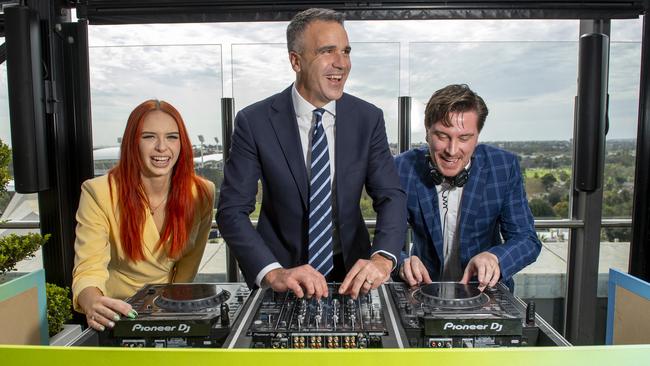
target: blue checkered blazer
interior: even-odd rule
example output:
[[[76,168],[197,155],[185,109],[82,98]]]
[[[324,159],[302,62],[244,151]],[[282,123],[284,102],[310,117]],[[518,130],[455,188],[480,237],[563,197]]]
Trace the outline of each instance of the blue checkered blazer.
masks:
[[[522,177],[517,159],[514,154],[491,146],[478,144],[473,155],[468,180],[463,189],[460,212],[459,230],[460,255],[461,265],[463,269],[472,257],[483,251],[488,251],[498,256],[501,269],[502,280],[512,287],[511,277],[522,268],[535,261],[541,250],[541,245],[534,228],[534,220],[527,201]],[[402,186],[407,192],[408,221],[411,226],[413,234],[413,245],[411,254],[421,258],[434,281],[441,277],[443,258],[443,240],[437,195],[435,186],[431,180],[426,158],[427,148],[417,148],[398,155],[395,160]]]

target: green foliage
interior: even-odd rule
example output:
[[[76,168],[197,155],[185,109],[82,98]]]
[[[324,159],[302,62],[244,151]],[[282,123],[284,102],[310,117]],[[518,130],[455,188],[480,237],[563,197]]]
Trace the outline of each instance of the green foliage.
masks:
[[[535,198],[529,201],[529,205],[531,209],[533,216],[537,218],[542,217],[555,217],[556,215],[554,211],[552,206],[545,200],[539,198]]]
[[[567,167],[549,168],[542,168],[533,165],[526,169],[527,170],[522,170],[522,174],[525,174],[526,178],[541,178],[548,174],[554,175],[554,178],[559,178],[560,181],[565,181],[570,179],[571,170]]]
[[[0,139],[0,193],[6,193],[6,186],[9,181],[12,177],[9,171],[9,164],[11,160],[11,151],[9,147]]]
[[[373,207],[373,202],[369,195],[367,193],[364,188],[361,198],[360,202],[360,206],[363,218],[367,220],[376,218],[376,213]]]
[[[49,234],[43,237],[39,234],[33,233],[19,236],[15,234],[11,234],[0,238],[0,275],[15,269],[16,264],[27,257],[33,257],[35,252],[44,244],[46,243],[50,236]]]
[[[567,169],[562,169],[564,170],[560,170],[559,175],[558,173],[559,180],[563,182],[567,182],[569,181],[571,177]]]
[[[544,186],[539,178],[534,178],[536,177],[529,176],[525,181],[525,189],[528,195],[534,197],[534,196],[545,192]]]
[[[551,173],[546,173],[545,175],[541,177],[541,180],[544,187],[546,191],[550,190],[557,181],[556,177]]]
[[[46,283],[47,305],[47,313],[49,333],[50,337],[60,332],[63,328],[63,324],[72,319],[72,303],[69,297],[69,288],[63,288],[54,284]]]
[[[553,206],[553,210],[555,211],[556,215],[562,218],[568,218],[568,201],[560,201]]]
[[[630,242],[632,239],[632,235],[631,228],[604,228],[601,232],[601,239],[613,242],[619,241],[620,242]]]
[[[557,204],[562,201],[567,201],[568,203],[568,191],[562,189],[556,188],[554,188],[548,193],[547,198],[548,202],[553,206]]]

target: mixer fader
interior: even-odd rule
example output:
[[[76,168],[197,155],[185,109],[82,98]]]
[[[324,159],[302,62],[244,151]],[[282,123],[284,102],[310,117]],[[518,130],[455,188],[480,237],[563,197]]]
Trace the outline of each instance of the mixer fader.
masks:
[[[263,290],[256,297],[256,305],[245,327],[247,337],[252,348],[308,348],[312,349],[327,348],[333,349],[378,348],[393,346],[394,340],[395,333],[389,325],[387,311],[389,310],[387,293],[383,289],[374,290],[355,299],[349,296],[338,294],[338,284],[333,283],[328,285],[328,297],[317,299],[298,298],[293,292],[278,293],[270,289]]]

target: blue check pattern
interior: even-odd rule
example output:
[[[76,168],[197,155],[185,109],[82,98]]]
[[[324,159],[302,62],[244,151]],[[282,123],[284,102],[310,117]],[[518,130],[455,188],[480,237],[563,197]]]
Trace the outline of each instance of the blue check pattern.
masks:
[[[534,227],[534,219],[528,204],[523,178],[517,157],[512,153],[487,145],[479,144],[474,151],[470,171],[470,177],[463,189],[458,226],[459,245],[461,265],[464,269],[473,256],[484,251],[488,251],[498,256],[502,279],[510,286],[514,274],[536,260],[541,250],[541,245]],[[428,149],[424,147],[410,150],[397,156],[395,161],[402,185],[407,194],[408,221],[412,229],[412,252],[408,255],[416,255],[422,260],[433,280],[437,281],[443,270],[440,264],[444,263],[443,242],[443,227],[440,216],[437,189],[421,178],[429,172],[425,159]],[[402,261],[408,254],[403,253]]]
[[[311,153],[309,203],[309,264],[325,276],[329,274],[333,268],[332,221],[331,186],[331,179],[329,155],[327,138],[321,121],[326,110],[319,108],[314,110],[314,116],[316,122],[312,138],[312,149]]]

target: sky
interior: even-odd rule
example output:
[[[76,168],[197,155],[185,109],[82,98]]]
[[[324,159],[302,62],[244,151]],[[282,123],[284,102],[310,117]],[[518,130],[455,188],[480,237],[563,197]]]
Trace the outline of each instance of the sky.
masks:
[[[384,111],[389,142],[397,142],[397,109],[399,96],[412,96],[412,142],[424,141],[423,113],[427,100],[435,90],[452,83],[466,83],[486,100],[490,112],[479,140],[486,141],[523,140],[569,140],[573,135],[573,102],[576,91],[579,22],[575,20],[421,20],[417,21],[348,21],[346,25],[352,48],[352,70],[345,90],[378,106]],[[193,143],[199,144],[198,136],[203,135],[207,145],[221,138],[221,97],[234,97],[237,110],[289,87],[295,76],[289,65],[285,41],[286,22],[89,26],[93,142],[96,147],[116,145],[131,110],[142,101],[152,98],[167,100],[179,109],[188,127]],[[610,55],[610,138],[634,138],[636,134],[642,20],[612,20]],[[6,63],[0,66],[0,139],[9,141],[8,107],[6,85]]]

